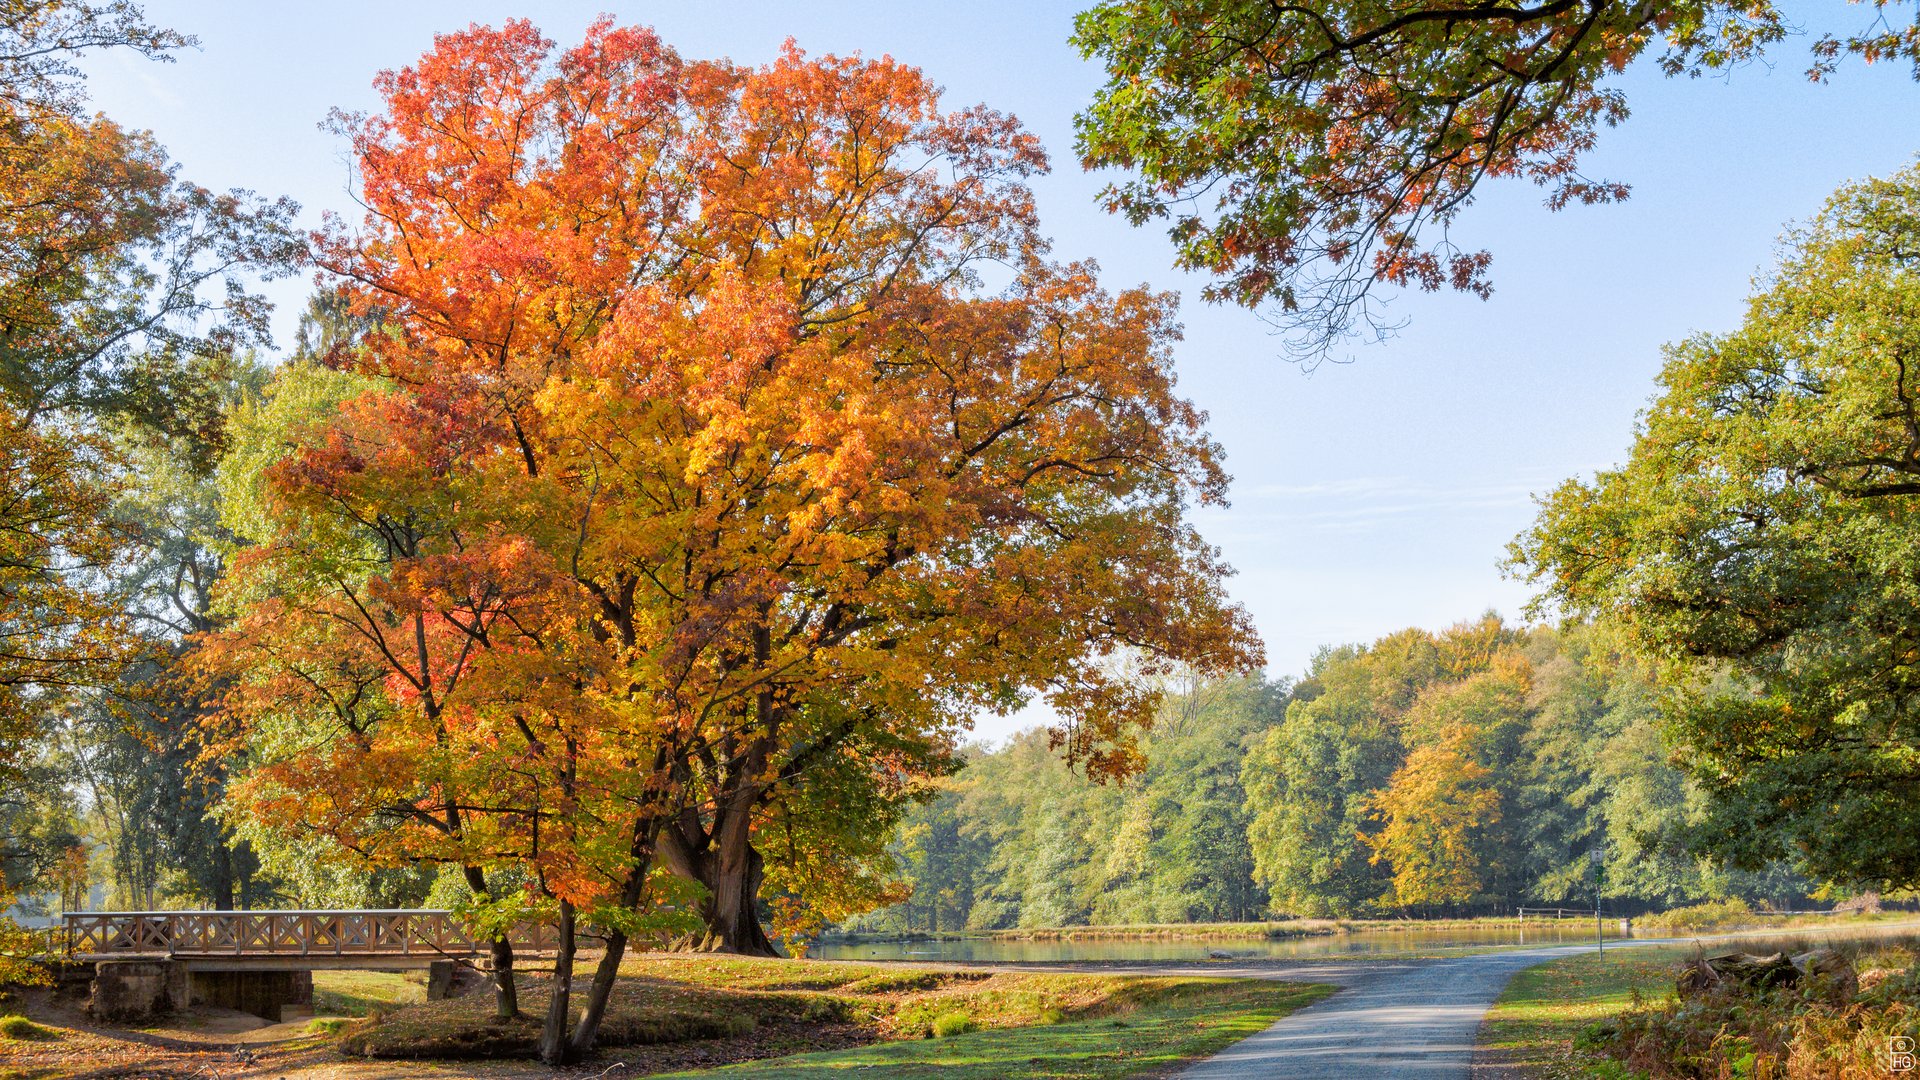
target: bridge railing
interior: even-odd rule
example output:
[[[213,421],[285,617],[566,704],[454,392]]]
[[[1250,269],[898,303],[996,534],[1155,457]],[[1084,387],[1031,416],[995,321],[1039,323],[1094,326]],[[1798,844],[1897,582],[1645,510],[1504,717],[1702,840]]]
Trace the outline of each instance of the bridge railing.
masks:
[[[487,952],[488,941],[473,936],[451,912],[434,910],[345,911],[203,911],[67,913],[63,918],[67,952],[80,957],[127,955],[216,956],[464,956]],[[557,929],[541,924],[524,924],[512,929],[507,936],[517,951],[548,952],[557,947]]]
[[[1593,908],[1537,907],[1521,907],[1516,909],[1516,918],[1521,920],[1532,919],[1575,920],[1593,920],[1597,914],[1602,918],[1608,920],[1616,920],[1623,917],[1613,912],[1603,911],[1596,913]]]

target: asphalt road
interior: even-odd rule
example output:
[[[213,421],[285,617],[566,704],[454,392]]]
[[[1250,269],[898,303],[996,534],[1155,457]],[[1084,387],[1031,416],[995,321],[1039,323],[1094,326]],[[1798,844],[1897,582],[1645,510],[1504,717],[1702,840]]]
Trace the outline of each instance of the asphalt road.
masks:
[[[1477,1030],[1485,1012],[1515,973],[1539,963],[1593,949],[1585,945],[1506,951],[1444,959],[1274,961],[1254,959],[1191,965],[1160,963],[1034,966],[1117,974],[1237,977],[1338,985],[1341,990],[1177,1075],[1186,1080],[1468,1080]],[[1609,944],[1608,949],[1666,942],[1642,939]]]
[[[1255,977],[1337,983],[1343,989],[1179,1074],[1182,1080],[1361,1080],[1468,1080],[1474,1044],[1483,1015],[1515,972],[1545,961],[1584,950],[1579,947],[1558,947],[1435,960],[1300,966],[1285,973],[1269,970],[1244,972]]]
[[[1591,944],[1505,951],[1443,959],[1392,960],[1248,961],[1199,965],[1151,964],[1050,965],[1059,969],[1150,975],[1210,975],[1338,985],[1341,990],[1178,1074],[1180,1080],[1469,1080],[1477,1031],[1485,1013],[1515,973],[1535,965],[1593,949]],[[1642,938],[1607,942],[1607,950],[1684,943],[1710,943],[1778,936],[1804,937],[1859,934],[1859,929],[1836,928],[1751,932],[1684,938]],[[1873,932],[1901,931],[1920,923],[1875,926]]]

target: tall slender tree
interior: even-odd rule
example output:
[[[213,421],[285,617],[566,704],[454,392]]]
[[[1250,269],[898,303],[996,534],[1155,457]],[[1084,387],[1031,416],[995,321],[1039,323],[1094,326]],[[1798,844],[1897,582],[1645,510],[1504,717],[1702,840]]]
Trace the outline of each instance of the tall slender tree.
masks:
[[[126,684],[130,665],[153,663],[156,640],[141,632],[143,611],[119,587],[140,546],[136,524],[117,512],[131,468],[129,452],[163,445],[191,449],[201,470],[219,449],[220,390],[243,365],[246,349],[266,342],[266,304],[253,289],[256,278],[287,272],[304,248],[289,226],[294,206],[237,192],[220,194],[181,180],[155,140],[87,112],[76,55],[118,47],[161,61],[193,39],[149,24],[131,1],[24,0],[0,6],[0,784],[13,789],[34,739],[50,741],[50,725],[74,708],[94,707]]]

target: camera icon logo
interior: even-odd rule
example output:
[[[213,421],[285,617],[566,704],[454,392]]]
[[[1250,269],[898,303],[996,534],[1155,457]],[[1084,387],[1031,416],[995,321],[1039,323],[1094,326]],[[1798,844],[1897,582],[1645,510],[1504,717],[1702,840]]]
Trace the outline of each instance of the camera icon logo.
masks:
[[[1895,1036],[1889,1039],[1888,1046],[1889,1072],[1910,1072],[1916,1068],[1916,1041],[1913,1037]]]

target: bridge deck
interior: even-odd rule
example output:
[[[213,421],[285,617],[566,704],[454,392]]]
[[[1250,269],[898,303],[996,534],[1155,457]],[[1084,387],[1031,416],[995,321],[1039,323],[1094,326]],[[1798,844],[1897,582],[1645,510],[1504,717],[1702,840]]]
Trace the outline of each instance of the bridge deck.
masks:
[[[470,956],[487,952],[487,941],[474,939],[451,912],[436,910],[343,910],[339,911],[190,911],[69,913],[64,916],[65,953],[82,960],[129,959],[154,956],[259,961],[312,959],[337,964]],[[516,952],[546,953],[558,944],[554,927],[525,923],[508,933]]]

